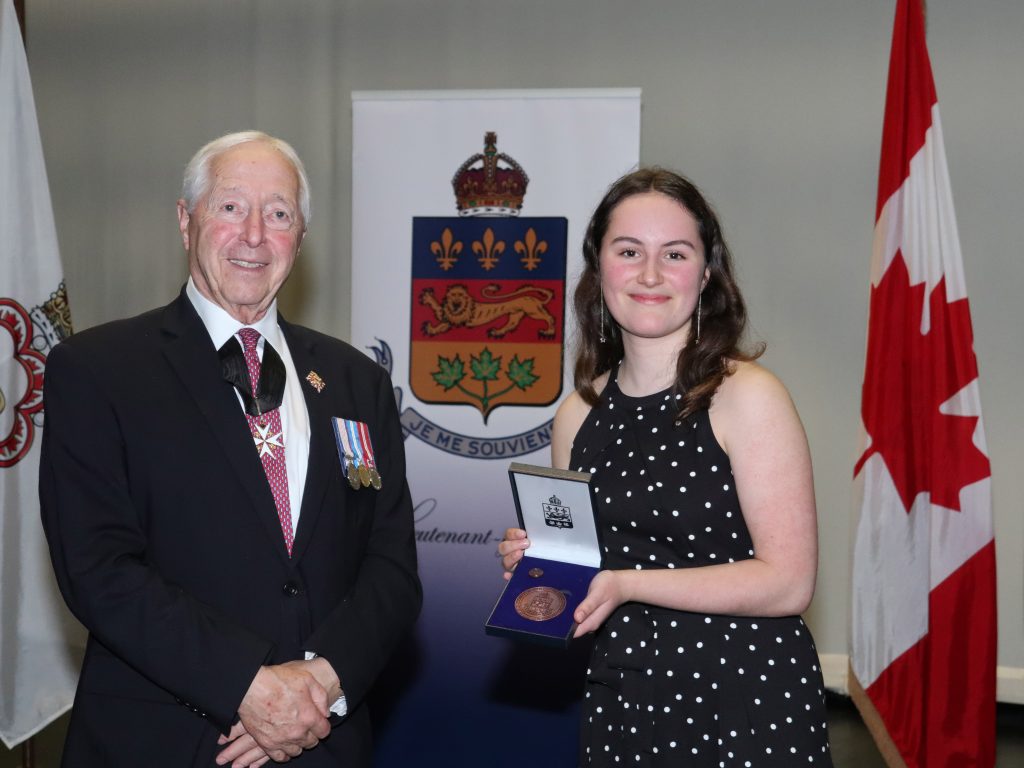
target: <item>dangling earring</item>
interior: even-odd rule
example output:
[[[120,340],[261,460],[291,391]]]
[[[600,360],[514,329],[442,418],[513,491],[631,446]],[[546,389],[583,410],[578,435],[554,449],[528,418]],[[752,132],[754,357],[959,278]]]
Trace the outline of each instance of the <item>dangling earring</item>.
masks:
[[[695,345],[700,343],[700,323],[701,319],[702,297],[702,290],[699,294],[698,302],[697,315],[697,324]]]
[[[605,312],[603,296],[603,287],[599,283],[600,307],[600,320],[599,343],[604,344],[607,340],[605,334]]]

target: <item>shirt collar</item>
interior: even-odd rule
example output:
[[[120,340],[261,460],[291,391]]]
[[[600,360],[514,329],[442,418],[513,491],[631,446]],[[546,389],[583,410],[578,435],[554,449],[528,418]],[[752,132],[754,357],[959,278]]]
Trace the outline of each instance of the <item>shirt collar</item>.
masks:
[[[256,323],[245,326],[220,307],[201,294],[190,275],[186,285],[186,294],[199,315],[216,349],[220,349],[241,327],[250,327],[256,329],[277,350],[283,350],[278,322],[276,298],[271,304],[264,316]]]

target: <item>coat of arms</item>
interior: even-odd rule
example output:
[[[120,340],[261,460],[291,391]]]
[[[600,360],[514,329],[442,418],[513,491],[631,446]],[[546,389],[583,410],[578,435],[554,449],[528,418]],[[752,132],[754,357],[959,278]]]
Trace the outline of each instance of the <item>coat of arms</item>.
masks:
[[[556,495],[552,495],[547,502],[542,504],[543,514],[546,526],[565,529],[572,529],[573,525],[570,507],[563,505],[561,501]]]
[[[529,178],[513,159],[497,151],[497,134],[486,133],[484,151],[463,162],[452,179],[459,216],[413,218],[410,381],[413,392],[422,402],[471,405],[479,410],[485,422],[494,409],[503,405],[545,406],[555,401],[561,393],[567,223],[564,217],[519,217]]]

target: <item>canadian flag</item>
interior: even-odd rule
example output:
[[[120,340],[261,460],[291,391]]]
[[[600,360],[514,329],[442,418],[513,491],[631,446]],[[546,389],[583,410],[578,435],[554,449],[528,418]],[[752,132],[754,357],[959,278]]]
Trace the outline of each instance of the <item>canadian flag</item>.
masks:
[[[862,403],[863,450],[854,470],[862,502],[854,550],[852,640],[850,689],[889,766],[931,767],[995,765],[996,590],[990,468],[982,422],[972,328],[934,83],[926,46],[922,0],[897,0],[885,113],[871,272],[871,294]]]

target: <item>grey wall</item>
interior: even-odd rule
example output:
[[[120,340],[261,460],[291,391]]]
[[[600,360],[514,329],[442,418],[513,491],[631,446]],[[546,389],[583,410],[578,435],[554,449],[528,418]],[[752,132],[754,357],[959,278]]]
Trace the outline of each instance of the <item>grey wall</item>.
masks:
[[[893,0],[614,0],[477,0],[423,1],[235,0],[28,0],[29,56],[74,319],[78,329],[165,303],[186,275],[173,212],[183,165],[199,144],[225,131],[255,126],[291,140],[309,165],[316,209],[301,264],[281,303],[290,317],[344,337],[349,330],[351,90],[632,86],[643,88],[642,160],[682,169],[700,183],[718,206],[739,266],[756,336],[769,342],[765,362],[787,382],[807,427],[815,463],[822,546],[818,593],[808,617],[823,655],[847,653],[851,525],[851,468],[856,457],[873,217]],[[929,35],[973,311],[983,404],[993,466],[999,570],[1001,697],[1024,702],[1024,620],[1022,616],[1024,500],[1024,411],[1014,399],[1022,374],[1024,260],[1017,228],[1022,217],[1024,90],[1024,4],[1016,0],[929,0]]]

